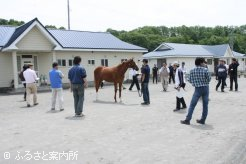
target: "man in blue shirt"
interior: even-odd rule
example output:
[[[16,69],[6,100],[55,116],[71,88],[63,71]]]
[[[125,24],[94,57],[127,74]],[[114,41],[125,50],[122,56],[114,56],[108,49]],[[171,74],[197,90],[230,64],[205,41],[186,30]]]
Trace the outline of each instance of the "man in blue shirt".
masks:
[[[73,92],[74,102],[75,113],[75,117],[80,117],[84,116],[82,112],[83,112],[84,93],[85,86],[86,88],[87,86],[86,71],[81,65],[80,67],[81,59],[79,56],[76,56],[73,61],[74,66],[70,69],[68,73],[68,77],[70,81],[71,87],[71,91]]]
[[[211,77],[209,73],[207,68],[204,67],[205,58],[196,58],[195,63],[196,67],[190,71],[189,80],[190,83],[195,87],[195,91],[192,98],[189,108],[188,113],[185,120],[181,120],[181,124],[184,124],[189,125],[192,118],[192,115],[195,107],[200,97],[202,97],[203,105],[203,110],[201,119],[196,120],[197,123],[201,124],[205,124],[206,118],[207,118],[208,110],[209,90],[209,82],[211,81]]]
[[[143,67],[141,69],[142,76],[141,79],[142,86],[143,98],[144,102],[140,104],[145,105],[149,105],[150,103],[149,91],[148,87],[150,74],[150,69],[148,65],[148,61],[147,59],[143,59]]]
[[[59,105],[60,111],[63,111],[64,109],[63,105],[64,99],[63,101],[62,86],[62,78],[64,77],[63,73],[59,70],[58,69],[58,63],[56,62],[55,61],[52,65],[53,69],[51,71],[50,69],[49,75],[52,91],[52,103],[51,110],[55,110],[56,101],[57,97],[59,101]]]

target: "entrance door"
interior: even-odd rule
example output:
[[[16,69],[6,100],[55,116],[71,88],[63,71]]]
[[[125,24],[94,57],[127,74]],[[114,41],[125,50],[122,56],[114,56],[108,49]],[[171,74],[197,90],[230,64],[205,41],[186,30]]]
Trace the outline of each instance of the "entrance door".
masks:
[[[163,63],[166,63],[166,59],[157,59],[157,67],[160,68],[163,66]]]
[[[34,61],[32,55],[22,55],[21,64],[23,67],[25,64],[29,64],[30,63],[34,64]]]
[[[219,63],[219,59],[218,58],[214,58],[214,73],[216,73],[216,69]]]
[[[33,67],[36,72],[37,76],[39,76],[38,61],[38,59],[36,55],[22,55],[21,61],[22,67],[25,63],[26,64],[32,63],[33,65]]]

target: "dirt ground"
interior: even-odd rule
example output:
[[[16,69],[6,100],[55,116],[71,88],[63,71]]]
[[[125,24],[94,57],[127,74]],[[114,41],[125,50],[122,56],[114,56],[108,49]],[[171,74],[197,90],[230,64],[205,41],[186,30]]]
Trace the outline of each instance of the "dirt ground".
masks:
[[[94,88],[87,88],[85,94],[84,113],[86,116],[82,118],[74,118],[73,98],[72,93],[68,90],[64,90],[65,110],[62,112],[50,112],[51,92],[37,94],[39,105],[27,109],[22,95],[0,96],[0,163],[67,163],[90,164],[246,164],[246,78],[239,78],[239,92],[230,92],[228,87],[225,93],[215,91],[215,79],[212,79],[210,86],[210,96],[208,117],[205,125],[198,125],[194,120],[201,117],[202,103],[198,102],[191,121],[191,125],[184,125],[180,124],[180,120],[184,119],[188,110],[183,110],[174,114],[173,110],[176,102],[175,96],[176,94],[173,84],[169,85],[168,92],[163,92],[161,88],[161,84],[154,84],[150,83],[150,96],[151,104],[148,106],[141,106],[142,99],[138,95],[135,87],[133,91],[124,90],[122,95],[123,99],[123,103],[114,103],[113,96],[113,86],[107,86],[103,89],[99,90],[99,100],[95,101],[96,96]],[[188,83],[185,94],[185,102],[189,105],[194,88]],[[56,154],[60,156],[63,152],[64,157],[51,158]],[[73,155],[74,158],[68,158],[69,153]],[[228,78],[226,83],[230,84]]]

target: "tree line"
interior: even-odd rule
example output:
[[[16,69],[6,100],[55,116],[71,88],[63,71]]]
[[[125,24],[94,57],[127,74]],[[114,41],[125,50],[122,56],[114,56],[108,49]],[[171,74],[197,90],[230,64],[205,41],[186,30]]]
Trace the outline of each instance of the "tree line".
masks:
[[[165,42],[177,43],[194,44],[210,45],[225,44],[229,44],[231,48],[235,51],[246,54],[246,25],[238,26],[218,26],[214,27],[194,26],[188,27],[184,25],[177,27],[155,26],[146,26],[142,27],[129,31],[119,31],[109,28],[107,31],[123,41],[137,45],[145,48],[152,51],[162,43]],[[8,20],[0,18],[0,25],[4,25],[19,26],[25,23],[24,21],[19,21],[12,19]],[[45,28],[58,29],[66,29],[63,27],[57,27],[53,25],[46,25]]]
[[[20,21],[12,19],[7,20],[5,19],[0,18],[0,25],[4,25],[15,26],[20,26],[24,24],[26,23],[24,21]],[[65,27],[61,26],[62,27],[57,27],[53,25],[45,25],[46,28],[55,29],[65,29]]]
[[[147,50],[151,51],[158,47],[161,43],[166,42],[178,43],[193,44],[210,45],[225,44],[229,44],[231,48],[235,51],[246,54],[246,25],[238,26],[218,26],[214,27],[194,26],[188,27],[184,25],[179,27],[153,26],[146,26],[142,27],[129,31],[118,31],[110,28],[106,30],[121,40],[149,49]]]

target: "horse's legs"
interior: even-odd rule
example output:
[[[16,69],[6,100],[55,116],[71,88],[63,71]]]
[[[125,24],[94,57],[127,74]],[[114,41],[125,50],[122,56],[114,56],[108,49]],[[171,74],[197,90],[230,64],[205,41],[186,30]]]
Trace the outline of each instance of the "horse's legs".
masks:
[[[117,102],[116,98],[117,88],[117,84],[118,83],[114,82],[115,93],[114,98],[116,103]]]
[[[96,92],[96,100],[98,100],[98,92],[100,84],[100,81],[102,80],[97,80],[95,84]]]
[[[121,96],[122,86],[122,82],[120,82],[119,85],[119,94],[120,102],[122,102]]]

